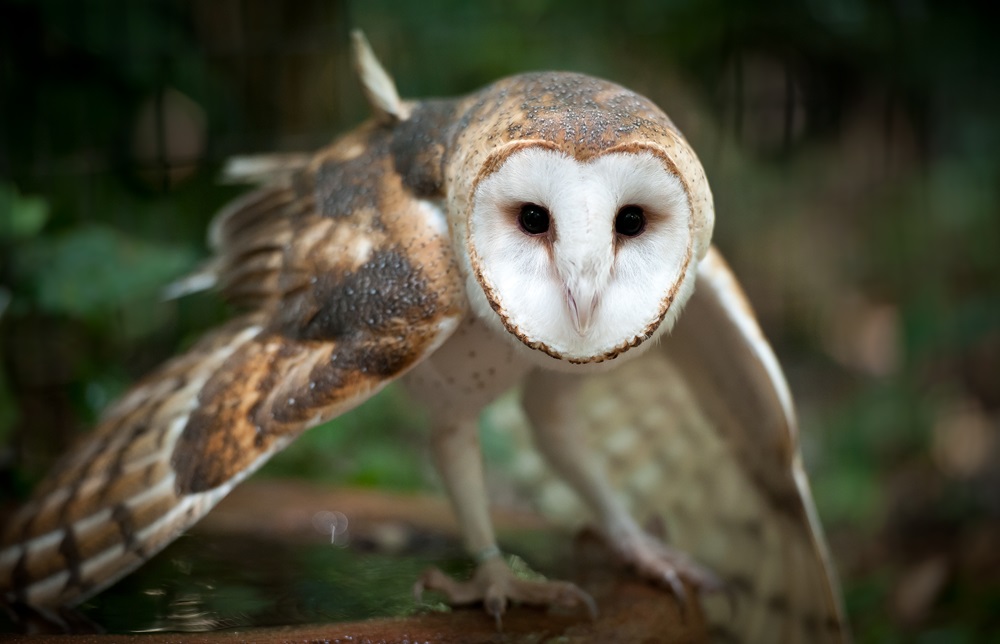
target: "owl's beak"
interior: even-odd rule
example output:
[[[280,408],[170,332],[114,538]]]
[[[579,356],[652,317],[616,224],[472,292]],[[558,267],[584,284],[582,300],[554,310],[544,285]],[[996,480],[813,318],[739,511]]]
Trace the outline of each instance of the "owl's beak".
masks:
[[[568,307],[574,327],[578,334],[582,336],[586,335],[591,325],[598,302],[597,293],[589,289],[577,289],[575,293],[574,290],[567,288],[566,293]]]

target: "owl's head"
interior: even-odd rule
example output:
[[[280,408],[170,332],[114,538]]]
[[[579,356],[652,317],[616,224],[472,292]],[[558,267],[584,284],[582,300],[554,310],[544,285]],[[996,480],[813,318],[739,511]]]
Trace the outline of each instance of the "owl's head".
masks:
[[[494,108],[491,131],[474,133],[482,141],[497,141],[473,157],[479,166],[465,202],[464,241],[468,251],[468,290],[475,314],[502,328],[551,363],[551,358],[570,364],[603,362],[650,344],[650,340],[671,327],[693,288],[696,266],[708,248],[714,218],[710,193],[698,159],[664,114],[646,99],[613,84],[577,74],[546,74],[515,77],[484,91],[498,93],[502,101],[480,101]]]

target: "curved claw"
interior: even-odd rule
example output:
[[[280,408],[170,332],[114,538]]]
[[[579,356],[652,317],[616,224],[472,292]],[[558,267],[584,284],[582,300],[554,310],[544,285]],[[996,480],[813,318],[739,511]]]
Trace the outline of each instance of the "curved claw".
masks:
[[[687,595],[683,584],[679,576],[673,568],[665,570],[663,574],[663,579],[670,588],[677,600],[681,613],[682,619],[686,619],[687,601]]]
[[[412,590],[415,602],[420,603],[423,601],[423,594],[426,589],[439,587],[442,582],[442,577],[447,578],[439,569],[432,567],[425,570],[414,584]]]
[[[497,586],[490,586],[486,591],[483,598],[484,610],[495,619],[497,631],[502,633],[502,615],[506,612],[507,606],[507,599]]]
[[[685,582],[699,592],[715,592],[727,589],[727,585],[711,571],[693,560],[689,555],[667,546],[655,537],[635,526],[619,531],[609,531],[608,543],[624,561],[632,565],[640,574],[669,588],[678,601],[682,619],[686,618],[688,603],[688,593],[685,587]]]
[[[592,622],[595,621],[599,614],[596,602],[590,594],[575,586],[572,587],[576,594],[575,599],[585,607]]]
[[[497,606],[494,602],[494,605],[484,604],[486,608],[486,612],[494,617],[496,629],[498,633],[503,633],[502,620],[502,616],[505,611],[506,607]]]

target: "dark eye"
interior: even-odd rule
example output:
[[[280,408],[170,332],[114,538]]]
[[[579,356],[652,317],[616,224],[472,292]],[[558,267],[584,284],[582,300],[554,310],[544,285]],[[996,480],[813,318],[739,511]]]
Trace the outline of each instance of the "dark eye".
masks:
[[[523,231],[531,235],[538,235],[547,232],[549,228],[549,213],[547,209],[538,205],[529,203],[522,206],[518,218],[518,222]]]
[[[615,228],[616,232],[624,236],[633,237],[638,235],[643,232],[646,224],[646,218],[641,207],[630,205],[620,209],[615,220]]]

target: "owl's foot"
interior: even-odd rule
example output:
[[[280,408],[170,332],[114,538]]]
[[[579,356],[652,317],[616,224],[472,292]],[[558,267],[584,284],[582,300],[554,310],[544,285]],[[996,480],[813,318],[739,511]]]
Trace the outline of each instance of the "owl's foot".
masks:
[[[486,612],[496,620],[497,628],[501,629],[501,619],[510,601],[532,605],[573,607],[584,606],[592,619],[597,617],[596,604],[591,596],[574,584],[560,581],[530,581],[517,578],[503,558],[496,556],[480,563],[472,579],[464,582],[455,580],[436,568],[427,569],[414,587],[414,594],[419,602],[424,590],[431,590],[445,594],[450,605],[467,605],[481,602]]]
[[[684,582],[700,591],[714,592],[727,590],[726,585],[710,570],[694,561],[689,555],[666,545],[659,539],[649,534],[636,526],[635,528],[611,532],[607,538],[608,544],[625,562],[629,564],[641,575],[646,578],[669,587],[684,610],[687,599]]]

